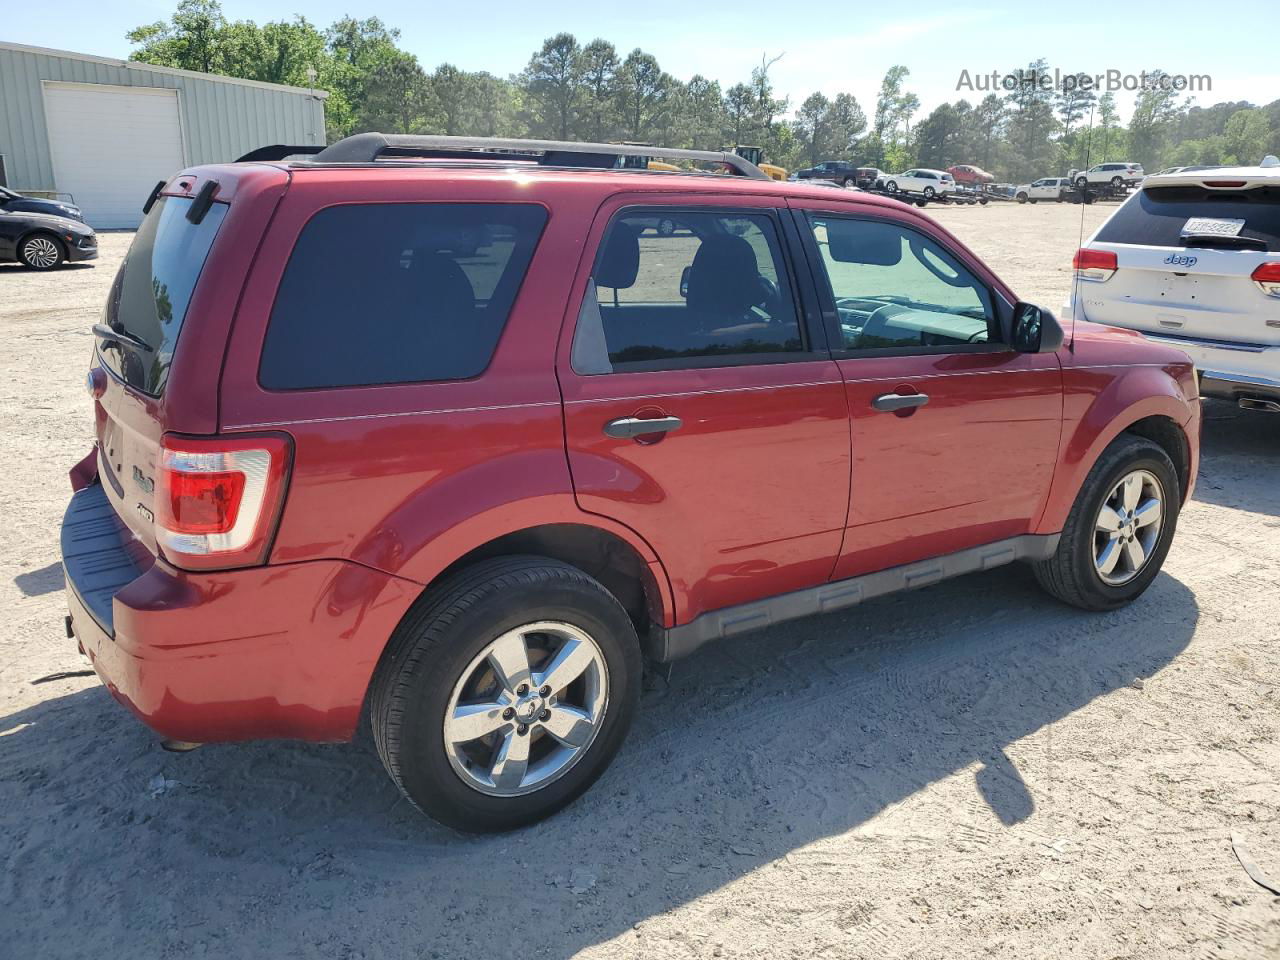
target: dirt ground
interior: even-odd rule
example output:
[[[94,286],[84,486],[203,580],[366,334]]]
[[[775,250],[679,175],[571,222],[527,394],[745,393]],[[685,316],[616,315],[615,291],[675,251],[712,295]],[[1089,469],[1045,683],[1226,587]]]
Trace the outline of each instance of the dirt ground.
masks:
[[[646,694],[638,724],[612,770],[574,807],[543,825],[508,836],[473,839],[434,826],[401,801],[367,744],[213,746],[175,757],[108,697],[64,633],[57,528],[69,491],[65,471],[90,447],[90,406],[81,386],[103,297],[130,236],[105,234],[100,262],[43,276],[0,265],[0,463],[0,596],[8,625],[0,639],[0,957],[597,958],[1179,958],[1280,956],[1280,900],[1249,880],[1231,848],[1237,834],[1269,877],[1279,881],[1280,590],[1280,420],[1210,404],[1200,480],[1163,573],[1139,603],[1108,616],[1087,615],[1052,602],[1020,567],[973,576],[705,649]],[[937,210],[935,215],[1001,272],[1022,296],[1057,310],[1065,298],[1081,208],[1007,205]],[[1086,210],[1089,230],[1110,208]]]

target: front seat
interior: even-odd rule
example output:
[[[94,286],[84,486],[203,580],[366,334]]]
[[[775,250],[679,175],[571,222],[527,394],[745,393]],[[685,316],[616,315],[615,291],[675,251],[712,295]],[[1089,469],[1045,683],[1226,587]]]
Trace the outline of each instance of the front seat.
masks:
[[[768,328],[768,323],[750,308],[763,304],[767,294],[761,282],[755,251],[746,239],[731,235],[714,235],[703,240],[690,267],[687,297],[688,307],[697,314],[703,331],[713,336],[744,334]]]

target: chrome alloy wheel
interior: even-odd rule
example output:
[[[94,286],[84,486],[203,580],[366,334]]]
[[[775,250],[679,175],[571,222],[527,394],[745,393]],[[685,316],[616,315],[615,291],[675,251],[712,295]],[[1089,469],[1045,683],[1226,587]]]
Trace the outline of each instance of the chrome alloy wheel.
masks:
[[[1163,490],[1158,479],[1148,470],[1136,470],[1122,477],[1106,498],[1095,521],[1094,552],[1095,568],[1103,582],[1113,586],[1123,585],[1133,579],[1145,566],[1159,541],[1163,518]]]
[[[451,695],[443,721],[444,745],[453,769],[468,786],[491,796],[515,797],[541,789],[568,771],[587,751],[601,728],[608,701],[608,668],[601,648],[589,634],[566,622],[539,621],[510,630],[489,644],[464,670]]]
[[[46,269],[55,265],[59,258],[59,252],[54,242],[47,237],[37,236],[27,241],[23,246],[23,255],[28,264],[39,269]]]

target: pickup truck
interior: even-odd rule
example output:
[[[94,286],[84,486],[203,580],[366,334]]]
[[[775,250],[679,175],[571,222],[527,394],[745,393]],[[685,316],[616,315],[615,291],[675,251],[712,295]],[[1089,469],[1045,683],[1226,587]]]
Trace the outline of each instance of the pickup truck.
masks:
[[[1018,186],[1014,198],[1020,203],[1034,203],[1040,200],[1049,200],[1062,202],[1064,193],[1072,188],[1070,178],[1049,177],[1040,179],[1028,184]]]

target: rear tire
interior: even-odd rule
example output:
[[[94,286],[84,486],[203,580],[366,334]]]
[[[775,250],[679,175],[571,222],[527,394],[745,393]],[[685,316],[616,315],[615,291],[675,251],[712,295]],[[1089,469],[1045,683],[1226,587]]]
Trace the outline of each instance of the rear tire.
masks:
[[[1166,452],[1151,440],[1124,433],[1107,447],[1087,476],[1069,515],[1054,556],[1032,566],[1036,577],[1043,589],[1063,602],[1090,611],[1111,611],[1127,604],[1144,592],[1160,571],[1174,535],[1182,497],[1176,470]],[[1139,478],[1139,490],[1128,510],[1137,516],[1127,523],[1122,503],[1118,535],[1103,529],[1114,525],[1116,513],[1103,514],[1124,493],[1119,487],[1132,477]],[[1139,564],[1131,563],[1125,533],[1146,558]],[[1157,500],[1155,522],[1147,522],[1152,499]],[[1112,540],[1120,560],[1111,559]],[[1150,527],[1159,524],[1153,536],[1149,534]]]
[[[930,186],[926,186],[923,191],[924,196],[928,199],[933,199],[936,193],[934,189]]]
[[[599,582],[569,564],[537,556],[500,557],[470,566],[428,591],[408,613],[393,636],[372,684],[370,715],[377,750],[390,776],[406,798],[430,817],[461,831],[488,832],[516,829],[550,816],[572,802],[604,772],[626,735],[639,700],[642,667],[636,630],[622,606]],[[471,739],[461,710],[478,705],[487,734]],[[509,668],[512,644],[525,651],[524,672]],[[557,681],[568,674],[552,668],[558,658],[569,657],[562,665],[571,672],[586,663],[564,687]],[[557,687],[548,694],[539,685],[546,679]],[[563,742],[552,730],[577,743]]]
[[[19,261],[28,268],[40,271],[54,269],[65,260],[65,253],[60,241],[46,234],[35,234],[23,240],[19,248]]]

